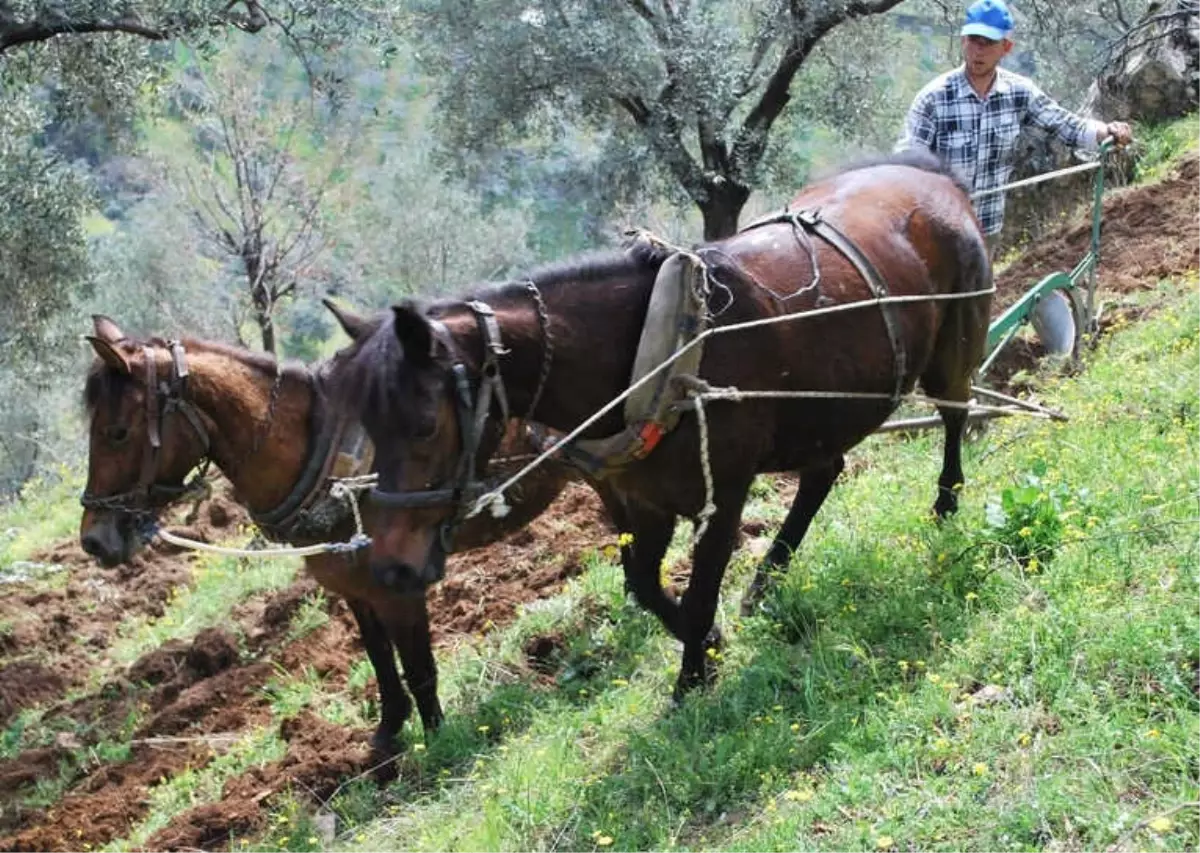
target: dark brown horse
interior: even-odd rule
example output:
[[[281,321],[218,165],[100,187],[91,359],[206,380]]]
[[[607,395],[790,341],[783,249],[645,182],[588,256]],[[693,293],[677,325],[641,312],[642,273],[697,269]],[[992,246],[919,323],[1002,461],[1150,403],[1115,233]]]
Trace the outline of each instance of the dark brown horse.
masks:
[[[305,496],[296,489],[306,478],[314,483],[325,454],[338,449],[319,439],[339,423],[318,390],[314,372],[298,364],[281,365],[269,356],[212,342],[188,339],[174,349],[166,340],[131,340],[111,320],[97,316],[92,344],[98,356],[87,378],[85,397],[91,416],[88,478],[80,534],[83,548],[108,566],[129,560],[142,543],[141,526],[184,492],[184,479],[204,459],[211,459],[234,485],[237,497],[257,519],[281,519],[276,509]],[[424,595],[382,588],[371,579],[364,550],[321,554],[305,558],[306,569],[324,588],[346,599],[357,621],[380,688],[381,719],[371,743],[386,754],[413,707],[396,669],[394,652],[399,654],[406,681],[428,732],[442,719]],[[562,465],[549,467],[516,497],[513,514],[500,520],[481,515],[459,530],[453,545],[458,550],[484,545],[528,523],[556,497],[571,474]],[[347,505],[321,525],[310,512],[306,529],[290,523],[272,532],[295,545],[347,541],[356,530]],[[511,429],[505,452],[528,452]]]
[[[813,317],[709,336],[698,374],[711,386],[757,391],[828,392],[830,397],[710,400],[705,406],[714,511],[694,549],[690,584],[679,602],[662,589],[658,571],[678,516],[698,518],[711,494],[703,472],[699,416],[691,412],[645,457],[602,481],[601,495],[619,530],[633,535],[622,551],[627,587],[685,645],[676,696],[712,676],[706,651],[721,640],[714,619],[723,573],[735,545],[739,519],[752,481],[758,472],[799,471],[801,488],[751,587],[751,597],[760,593],[771,568],[787,564],[844,465],[844,453],[874,431],[918,381],[939,406],[945,425],[945,450],[935,509],[939,516],[955,511],[962,478],[960,448],[971,377],[982,357],[990,307],[991,275],[987,249],[966,194],[938,161],[908,154],[890,161],[852,168],[799,193],[787,214],[758,223],[729,239],[695,250],[708,264],[714,327],[814,311]],[[397,305],[383,325],[332,360],[329,384],[359,414],[376,447],[380,507],[372,527],[372,561],[380,577],[434,578],[438,528],[454,509],[406,498],[439,493],[437,486],[453,480],[463,443],[454,372],[464,370],[474,390],[493,351],[512,412],[569,432],[628,386],[650,293],[666,253],[644,248],[535,271],[528,284],[502,286],[420,310],[412,304]],[[478,305],[486,303],[497,317],[504,350],[485,344]],[[594,425],[583,438],[609,436],[624,427],[618,409]],[[481,452],[495,445],[498,429],[490,430]]]

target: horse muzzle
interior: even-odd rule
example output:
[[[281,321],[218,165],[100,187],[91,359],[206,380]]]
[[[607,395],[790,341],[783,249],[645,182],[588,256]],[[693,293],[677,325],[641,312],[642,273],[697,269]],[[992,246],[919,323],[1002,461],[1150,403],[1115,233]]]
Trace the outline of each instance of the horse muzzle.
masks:
[[[127,562],[132,558],[141,542],[131,524],[123,523],[124,519],[115,520],[105,519],[87,524],[81,532],[80,543],[84,551],[96,559],[105,567],[110,568]]]
[[[445,572],[446,552],[439,536],[433,543],[424,566],[419,569],[411,564],[388,558],[372,559],[370,563],[370,571],[373,581],[384,588],[402,595],[424,595],[426,588],[443,579]]]

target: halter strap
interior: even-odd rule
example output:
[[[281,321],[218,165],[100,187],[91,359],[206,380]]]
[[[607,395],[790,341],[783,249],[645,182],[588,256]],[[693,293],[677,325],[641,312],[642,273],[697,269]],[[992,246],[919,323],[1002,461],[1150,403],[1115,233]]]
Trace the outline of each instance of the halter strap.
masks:
[[[159,382],[154,349],[148,345],[142,345],[144,360],[144,379],[146,386],[145,410],[147,442],[144,449],[137,487],[129,491],[106,496],[99,496],[86,492],[81,497],[81,503],[85,508],[148,515],[158,506],[164,505],[199,489],[211,461],[209,454],[211,443],[198,409],[185,397],[188,372],[185,347],[180,341],[171,340],[166,345],[171,355],[171,374],[167,381]],[[165,418],[171,412],[181,413],[199,440],[202,448],[199,470],[190,481],[177,485],[163,485],[155,482]]]

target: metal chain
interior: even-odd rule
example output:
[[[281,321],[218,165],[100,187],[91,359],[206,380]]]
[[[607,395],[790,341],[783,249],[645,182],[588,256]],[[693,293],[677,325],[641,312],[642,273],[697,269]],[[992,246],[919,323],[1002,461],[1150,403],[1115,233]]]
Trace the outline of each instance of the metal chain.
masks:
[[[526,423],[532,419],[533,414],[540,402],[546,387],[553,361],[554,351],[554,342],[551,333],[549,311],[539,289],[532,280],[525,282],[525,287],[529,292],[535,304],[543,339],[543,358],[538,382],[526,413],[522,420],[519,432],[523,434]]]

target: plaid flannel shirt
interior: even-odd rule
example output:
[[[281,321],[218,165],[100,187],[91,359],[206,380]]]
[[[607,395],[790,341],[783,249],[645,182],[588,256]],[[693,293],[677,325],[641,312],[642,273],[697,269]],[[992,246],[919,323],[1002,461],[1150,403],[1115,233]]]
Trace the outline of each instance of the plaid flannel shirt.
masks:
[[[1076,116],[1058,105],[1029,79],[1002,68],[997,68],[997,77],[987,96],[982,99],[970,85],[963,66],[930,81],[917,95],[907,115],[905,132],[895,149],[924,148],[942,157],[974,193],[1001,187],[1009,181],[1018,137],[1023,127],[1032,126],[1057,137],[1066,145],[1077,148],[1094,149],[1105,124]],[[984,233],[990,236],[999,232],[1003,224],[1005,193],[994,193],[973,201]]]

